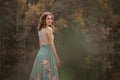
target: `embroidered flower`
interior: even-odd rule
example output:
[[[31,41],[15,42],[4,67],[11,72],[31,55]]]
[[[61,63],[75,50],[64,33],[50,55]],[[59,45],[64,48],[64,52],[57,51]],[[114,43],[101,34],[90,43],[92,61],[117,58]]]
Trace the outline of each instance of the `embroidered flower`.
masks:
[[[46,67],[48,75],[49,80],[50,78],[50,67],[48,63],[46,66]]]
[[[56,76],[51,77],[54,79],[52,80],[56,80]]]
[[[44,59],[42,62],[43,66],[44,65],[48,64],[48,60]]]
[[[44,59],[44,61],[43,59],[41,64],[45,66],[43,67],[45,67],[47,71],[47,75],[50,80],[50,67],[49,63],[47,59]]]
[[[40,74],[37,74],[36,78],[37,76],[36,80],[40,80]]]
[[[53,68],[57,70],[57,66],[53,66],[55,67]]]

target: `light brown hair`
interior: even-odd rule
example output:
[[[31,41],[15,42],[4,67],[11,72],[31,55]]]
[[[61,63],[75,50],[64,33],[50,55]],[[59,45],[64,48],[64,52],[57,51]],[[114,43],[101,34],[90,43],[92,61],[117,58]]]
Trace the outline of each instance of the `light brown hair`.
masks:
[[[45,12],[41,14],[41,16],[40,16],[40,20],[38,25],[38,31],[40,31],[41,29],[46,27],[46,18],[48,15],[51,15],[54,23],[54,15],[51,12]],[[50,27],[54,28],[54,26],[53,25],[50,25]],[[53,24],[53,23],[52,24]]]

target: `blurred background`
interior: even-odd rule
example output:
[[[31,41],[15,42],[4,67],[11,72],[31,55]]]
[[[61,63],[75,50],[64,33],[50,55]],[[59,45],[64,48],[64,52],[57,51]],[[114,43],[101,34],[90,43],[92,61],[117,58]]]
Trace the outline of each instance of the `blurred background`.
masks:
[[[59,72],[60,80],[120,80],[120,24],[120,0],[0,0],[0,80],[28,80],[32,67],[35,57],[39,49],[39,44],[38,40],[37,27],[39,20],[40,14],[45,11],[49,11],[53,13],[55,17],[55,26],[56,28],[54,32],[56,48],[61,61],[61,65],[59,69]]]

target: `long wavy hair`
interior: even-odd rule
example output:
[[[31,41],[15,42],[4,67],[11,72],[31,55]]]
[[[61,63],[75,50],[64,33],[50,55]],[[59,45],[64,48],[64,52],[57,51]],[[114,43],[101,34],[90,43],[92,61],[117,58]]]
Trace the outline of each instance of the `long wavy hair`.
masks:
[[[42,28],[46,28],[46,17],[49,15],[51,15],[54,23],[54,15],[50,12],[43,12],[40,17],[40,18],[38,26],[38,30],[39,32]],[[50,27],[54,28],[53,22],[51,26],[50,24]]]

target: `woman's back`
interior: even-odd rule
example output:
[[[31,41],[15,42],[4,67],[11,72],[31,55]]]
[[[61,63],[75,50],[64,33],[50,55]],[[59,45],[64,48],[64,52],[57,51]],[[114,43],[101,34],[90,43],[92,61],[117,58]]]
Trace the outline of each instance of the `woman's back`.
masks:
[[[38,32],[40,43],[42,45],[49,45],[49,44],[46,34],[46,30],[47,29],[43,28]],[[49,29],[51,29],[50,26]],[[53,35],[52,36],[53,38]]]
[[[48,45],[49,44],[46,36],[45,29],[43,27],[38,33],[41,46],[42,45]]]

